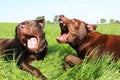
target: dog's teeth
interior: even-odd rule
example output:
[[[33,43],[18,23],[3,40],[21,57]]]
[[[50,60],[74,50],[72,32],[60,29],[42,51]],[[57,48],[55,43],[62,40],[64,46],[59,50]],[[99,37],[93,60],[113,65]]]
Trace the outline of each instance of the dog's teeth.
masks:
[[[62,25],[65,26],[65,23]]]
[[[63,21],[59,21],[59,23],[63,23]]]
[[[32,38],[28,39],[28,40],[27,44],[28,48],[34,48],[36,43],[37,43],[37,39],[35,38]]]

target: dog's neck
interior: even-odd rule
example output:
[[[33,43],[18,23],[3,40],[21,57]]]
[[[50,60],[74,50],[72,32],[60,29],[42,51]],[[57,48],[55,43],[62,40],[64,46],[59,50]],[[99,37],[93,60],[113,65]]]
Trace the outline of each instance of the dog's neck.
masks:
[[[78,36],[75,36],[74,40],[72,41],[74,42],[69,43],[74,49],[79,48],[80,45],[82,44],[88,33],[87,29],[85,25],[85,23],[84,23],[80,25],[78,31],[76,35]]]
[[[86,36],[82,37],[84,38],[77,37],[72,41],[74,42],[70,42],[69,45],[76,50],[82,45],[82,42],[83,44],[87,36],[87,33]]]
[[[78,34],[77,34],[80,41],[85,38],[88,32],[87,33],[87,29],[84,23],[82,24],[81,24],[79,29],[78,30]]]

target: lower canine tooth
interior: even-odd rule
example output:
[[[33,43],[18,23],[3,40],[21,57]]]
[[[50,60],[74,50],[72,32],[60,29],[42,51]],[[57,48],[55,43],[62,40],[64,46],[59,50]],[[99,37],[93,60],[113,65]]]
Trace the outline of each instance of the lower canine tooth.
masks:
[[[63,21],[59,21],[59,23],[63,23]]]
[[[65,26],[65,23],[62,25]]]

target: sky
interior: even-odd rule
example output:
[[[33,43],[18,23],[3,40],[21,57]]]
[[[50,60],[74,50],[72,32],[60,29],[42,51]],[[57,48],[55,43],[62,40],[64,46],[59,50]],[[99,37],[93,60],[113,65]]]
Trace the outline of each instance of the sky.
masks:
[[[21,22],[27,20],[33,20],[37,18],[39,16],[45,16],[45,19],[50,21],[53,22],[53,19],[55,15],[60,15],[62,14],[69,18],[74,18],[82,20],[88,23],[95,23],[99,22],[101,18],[104,18],[109,21],[112,18],[116,20],[120,20],[120,0],[0,0],[0,22]]]

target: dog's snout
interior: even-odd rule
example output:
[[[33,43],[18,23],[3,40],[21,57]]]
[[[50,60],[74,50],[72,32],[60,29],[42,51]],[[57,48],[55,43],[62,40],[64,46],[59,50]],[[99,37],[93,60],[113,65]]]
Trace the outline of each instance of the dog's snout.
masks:
[[[58,21],[62,21],[65,16],[64,15],[60,15],[60,17]]]
[[[25,30],[25,26],[23,25],[19,25],[17,28],[18,31],[24,31]]]
[[[60,18],[65,17],[64,15],[60,15]]]

